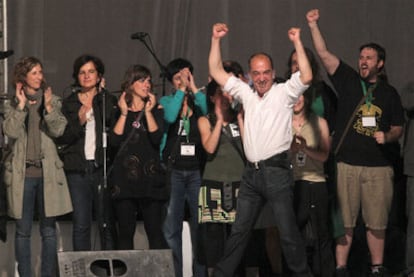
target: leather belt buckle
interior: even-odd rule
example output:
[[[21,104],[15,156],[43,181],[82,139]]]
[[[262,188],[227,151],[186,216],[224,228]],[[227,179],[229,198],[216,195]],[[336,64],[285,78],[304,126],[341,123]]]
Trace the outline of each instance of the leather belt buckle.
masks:
[[[27,160],[25,164],[26,164],[26,168],[31,167],[42,168],[42,164],[41,160]]]

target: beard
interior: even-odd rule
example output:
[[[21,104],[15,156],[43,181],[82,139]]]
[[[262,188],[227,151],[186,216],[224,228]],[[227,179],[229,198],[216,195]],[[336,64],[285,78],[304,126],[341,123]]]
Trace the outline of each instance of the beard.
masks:
[[[359,75],[362,80],[369,82],[376,82],[378,77],[379,76],[384,67],[383,66],[379,67],[379,63],[377,63],[374,65],[369,66],[369,65],[365,63],[361,63],[358,68],[359,72]]]
[[[367,68],[364,69],[362,68],[359,69],[359,74],[362,80],[369,82],[376,81],[378,73],[378,71],[376,70],[371,69]]]

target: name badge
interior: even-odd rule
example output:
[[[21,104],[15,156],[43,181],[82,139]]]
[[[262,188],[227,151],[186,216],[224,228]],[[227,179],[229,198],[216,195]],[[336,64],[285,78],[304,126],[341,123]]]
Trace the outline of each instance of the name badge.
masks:
[[[240,135],[240,131],[238,125],[234,124],[235,123],[230,123],[229,126],[231,131],[232,137],[239,137]]]
[[[181,156],[195,156],[195,144],[193,143],[181,143],[180,152]]]
[[[375,116],[362,116],[362,123],[363,127],[375,127],[376,125],[376,121]]]

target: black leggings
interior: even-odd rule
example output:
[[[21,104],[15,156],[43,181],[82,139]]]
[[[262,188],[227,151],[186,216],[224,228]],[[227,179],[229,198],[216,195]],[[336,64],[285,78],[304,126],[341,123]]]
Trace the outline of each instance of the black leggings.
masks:
[[[145,231],[148,239],[150,249],[167,249],[168,247],[163,234],[162,228],[166,212],[166,202],[164,201],[156,200],[148,198],[140,198],[138,199],[123,199],[115,201],[115,207],[118,223],[119,230],[118,245],[118,250],[129,250],[134,249],[134,237],[138,210],[142,213]]]
[[[307,247],[308,262],[315,276],[329,277],[333,275],[334,268],[333,241],[330,229],[329,230],[330,223],[329,202],[327,186],[326,182],[310,182],[301,180],[295,182],[294,195],[294,205],[299,229],[302,233]]]

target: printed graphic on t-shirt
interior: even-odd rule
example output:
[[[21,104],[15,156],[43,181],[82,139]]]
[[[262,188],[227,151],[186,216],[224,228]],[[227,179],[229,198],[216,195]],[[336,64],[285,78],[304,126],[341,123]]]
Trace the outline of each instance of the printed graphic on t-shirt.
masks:
[[[238,125],[233,123],[230,123],[229,125],[231,132],[233,138],[239,137],[240,135],[240,133]]]
[[[379,107],[371,103],[367,104],[363,104],[360,108],[357,114],[357,118],[353,126],[356,132],[362,135],[372,137],[375,132],[379,131],[379,122],[381,121],[382,113],[382,109]]]

